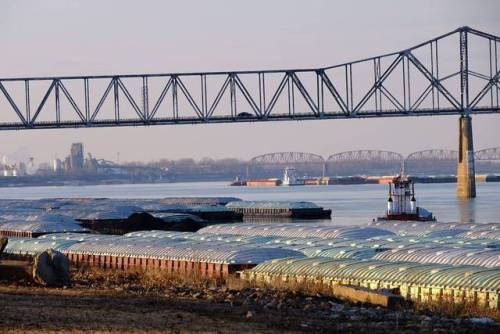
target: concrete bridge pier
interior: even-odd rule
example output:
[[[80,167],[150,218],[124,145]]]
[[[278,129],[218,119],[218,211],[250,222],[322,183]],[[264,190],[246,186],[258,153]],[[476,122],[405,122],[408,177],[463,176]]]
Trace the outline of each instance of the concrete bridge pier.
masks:
[[[462,115],[459,120],[459,142],[457,172],[457,196],[462,199],[467,199],[476,197],[475,172],[474,161],[473,136],[472,127],[472,118],[468,115]]]

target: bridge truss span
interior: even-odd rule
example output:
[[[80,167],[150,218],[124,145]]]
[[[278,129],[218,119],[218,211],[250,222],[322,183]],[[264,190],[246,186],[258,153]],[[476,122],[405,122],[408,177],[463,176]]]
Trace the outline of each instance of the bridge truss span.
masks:
[[[395,152],[379,150],[357,150],[353,151],[349,151],[333,154],[328,157],[327,162],[332,162],[355,161],[403,161],[404,157],[400,154]]]
[[[325,174],[325,161],[323,157],[316,154],[304,152],[276,152],[260,155],[255,157],[250,160],[247,166],[247,179],[250,175],[258,177],[281,177],[284,167],[295,167],[299,169],[300,173],[315,176]]]
[[[475,155],[475,160],[482,161],[493,161],[500,162],[500,147],[495,147],[493,148],[489,148],[480,150],[475,152],[474,157]]]
[[[446,149],[428,149],[425,150],[414,152],[408,155],[405,160],[404,164],[406,172],[414,176],[443,175],[456,175],[458,156],[458,151]]]
[[[327,119],[373,117],[499,113],[500,82],[499,37],[466,27],[463,27],[405,50],[329,67],[306,69],[152,74],[7,78],[0,79],[0,130],[50,128],[129,126],[147,125]]]
[[[400,172],[403,166],[404,158],[401,154],[395,152],[379,150],[357,150],[355,151],[349,151],[333,154],[328,157],[325,164],[327,174],[333,176],[372,175],[394,175]]]
[[[316,154],[304,152],[276,152],[260,155],[255,157],[250,160],[250,164],[280,164],[315,163],[324,163],[324,160],[322,156]]]
[[[405,160],[407,161],[426,160],[431,160],[435,161],[438,160],[442,160],[457,161],[458,157],[458,151],[454,150],[440,149],[427,149],[429,150],[424,150],[412,153],[407,156]]]

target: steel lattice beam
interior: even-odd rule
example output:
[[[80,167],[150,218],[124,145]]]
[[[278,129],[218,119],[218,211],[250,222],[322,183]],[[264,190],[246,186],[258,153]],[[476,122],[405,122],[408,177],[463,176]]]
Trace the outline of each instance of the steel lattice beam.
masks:
[[[475,159],[478,160],[496,161],[500,161],[500,147],[495,147],[497,148],[489,148],[481,150],[475,152]]]
[[[407,161],[420,160],[434,160],[432,161],[441,160],[447,160],[456,161],[458,158],[458,151],[453,150],[439,149],[428,149],[430,150],[425,150],[412,153],[407,156],[405,160]]]
[[[322,156],[316,154],[304,152],[276,152],[260,155],[255,157],[250,160],[249,164],[253,165],[264,164],[275,164],[314,163],[324,163],[324,160]]]
[[[87,127],[131,126],[146,125],[216,123],[354,118],[500,113],[499,37],[467,27],[463,27],[405,50],[329,67],[309,69],[253,71],[213,72],[122,75],[10,78],[0,78],[0,130]],[[439,46],[442,40],[457,37],[459,45],[453,55],[461,66],[445,73],[440,56],[443,52]],[[488,66],[487,72],[476,70],[473,64],[478,56]],[[476,50],[470,39],[482,41],[485,47]],[[459,89],[449,82],[456,78],[460,81]],[[362,88],[362,83],[372,81],[368,88]],[[476,90],[472,80],[478,80]]]
[[[328,157],[327,162],[355,161],[403,161],[404,157],[400,154],[395,152],[378,150],[357,150],[355,151],[349,151],[333,154]]]

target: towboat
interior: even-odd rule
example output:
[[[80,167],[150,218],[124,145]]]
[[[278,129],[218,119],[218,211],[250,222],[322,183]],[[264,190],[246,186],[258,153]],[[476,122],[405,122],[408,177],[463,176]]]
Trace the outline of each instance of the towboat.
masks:
[[[387,203],[386,215],[383,217],[378,217],[377,221],[399,220],[400,221],[436,221],[436,219],[431,212],[421,207],[417,207],[417,202],[415,198],[414,182],[403,173],[393,178],[392,182],[388,182],[389,190],[389,197]]]
[[[236,176],[234,180],[230,183],[230,186],[246,186],[247,184],[246,180],[241,180],[239,176]]]
[[[298,177],[296,169],[291,167],[285,167],[284,172],[282,184],[284,186],[291,186],[304,185],[305,183],[304,179],[299,177]]]

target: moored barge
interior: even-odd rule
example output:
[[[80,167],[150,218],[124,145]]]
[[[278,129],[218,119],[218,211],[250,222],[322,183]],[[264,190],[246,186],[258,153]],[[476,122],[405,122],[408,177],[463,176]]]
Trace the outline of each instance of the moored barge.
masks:
[[[311,202],[299,202],[277,201],[237,201],[235,202],[231,202],[226,205],[227,208],[243,215],[243,217],[276,217],[291,218],[314,219],[331,219],[331,210],[319,206]]]

